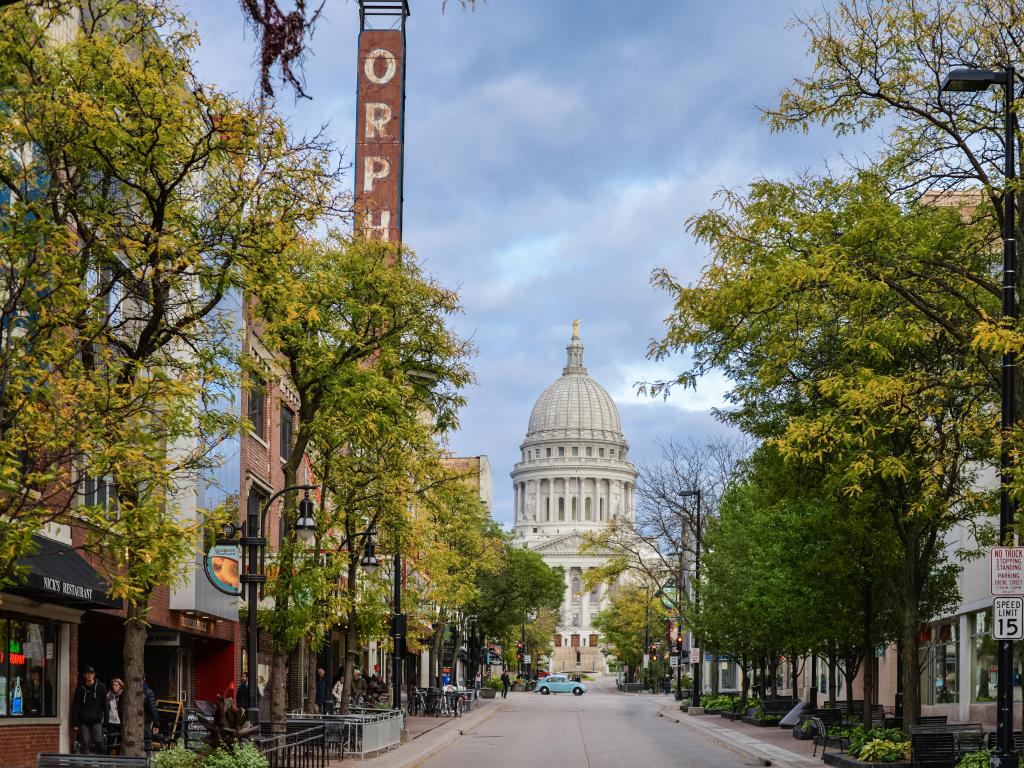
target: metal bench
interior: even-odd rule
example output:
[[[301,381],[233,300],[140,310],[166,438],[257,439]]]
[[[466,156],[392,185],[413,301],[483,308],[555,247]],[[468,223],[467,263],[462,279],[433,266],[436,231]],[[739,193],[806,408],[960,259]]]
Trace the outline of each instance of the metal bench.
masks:
[[[1014,750],[1019,753],[1024,752],[1024,731],[1016,730],[1013,733],[1013,738]],[[998,733],[994,731],[987,734],[987,748],[995,751],[998,747]]]
[[[148,768],[151,764],[148,757],[130,757],[81,754],[38,753],[36,762],[37,768]]]
[[[955,735],[952,731],[945,732],[924,732],[911,735],[912,755],[912,762],[913,768],[953,768],[956,761]]]

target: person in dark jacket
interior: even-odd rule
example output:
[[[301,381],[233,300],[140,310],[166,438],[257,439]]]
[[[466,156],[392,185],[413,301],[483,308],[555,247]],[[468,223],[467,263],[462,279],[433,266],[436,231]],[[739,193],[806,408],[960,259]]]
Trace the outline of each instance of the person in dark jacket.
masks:
[[[236,706],[241,709],[246,710],[251,706],[259,706],[260,693],[257,686],[256,691],[255,702],[251,703],[251,699],[249,679],[247,673],[242,672],[236,696]]]
[[[152,753],[152,744],[154,735],[159,735],[161,726],[159,713],[155,694],[149,685],[147,680],[144,676],[143,683],[144,740],[145,750],[147,755]]]
[[[324,668],[317,668],[315,703],[319,712],[325,714],[330,711],[331,699],[330,685]]]
[[[507,670],[502,672],[501,678],[502,690],[502,698],[507,698],[508,692],[511,684],[511,680]]]
[[[77,687],[73,698],[71,715],[72,725],[78,732],[81,751],[85,753],[102,754],[104,750],[104,731],[107,690],[103,683],[96,679],[95,669],[91,666],[84,666],[83,671],[83,680]]]

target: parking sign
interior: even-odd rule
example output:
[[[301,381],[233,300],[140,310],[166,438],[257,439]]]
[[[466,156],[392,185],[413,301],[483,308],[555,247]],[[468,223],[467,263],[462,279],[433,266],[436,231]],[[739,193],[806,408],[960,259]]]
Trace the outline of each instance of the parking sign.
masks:
[[[994,602],[994,620],[993,637],[997,640],[1024,640],[1024,597],[1016,596],[1012,597],[995,597]]]

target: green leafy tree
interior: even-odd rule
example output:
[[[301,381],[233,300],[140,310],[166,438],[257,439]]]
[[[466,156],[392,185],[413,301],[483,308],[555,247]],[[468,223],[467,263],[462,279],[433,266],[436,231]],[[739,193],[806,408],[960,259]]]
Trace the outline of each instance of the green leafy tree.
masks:
[[[608,606],[593,617],[593,625],[602,635],[606,646],[618,661],[628,666],[631,677],[635,677],[636,671],[642,667],[644,654],[648,652],[645,643],[648,637],[656,638],[661,634],[658,630],[664,626],[669,614],[662,600],[656,583],[645,583],[638,581],[617,585],[611,592]]]
[[[901,284],[908,281],[924,290],[929,278],[918,276],[910,265],[933,257],[950,262],[983,258],[975,233],[955,211],[914,203],[898,204],[877,177],[867,175],[851,180],[811,179],[795,183],[755,182],[746,195],[727,195],[725,209],[712,211],[691,220],[692,231],[714,254],[695,286],[683,286],[662,269],[653,279],[677,301],[665,338],[650,348],[655,357],[686,350],[694,362],[675,382],[688,383],[711,368],[721,368],[732,382],[731,398],[736,406],[721,416],[756,437],[771,441],[785,457],[822,466],[828,486],[851,500],[864,499],[886,517],[900,548],[899,609],[908,721],[913,723],[920,706],[916,672],[918,628],[941,603],[931,600],[946,531],[990,511],[990,495],[974,491],[976,468],[993,460],[991,441],[995,413],[986,384],[992,372],[976,355],[965,358],[954,334],[933,319],[938,315],[959,333],[970,333],[979,316],[967,310],[957,291],[929,290],[927,308],[908,301]]]
[[[23,148],[0,157],[0,187],[3,197],[3,321],[0,325],[0,474],[5,492],[0,495],[0,575],[12,577],[12,564],[46,520],[65,521],[86,532],[84,546],[96,556],[114,591],[126,604],[124,753],[141,755],[143,655],[149,600],[155,586],[180,583],[201,536],[203,523],[178,514],[176,493],[214,462],[209,448],[239,425],[227,406],[228,394],[237,383],[233,322],[240,265],[279,253],[334,205],[333,179],[324,144],[294,144],[275,115],[199,82],[191,68],[197,39],[187,20],[163,3],[144,0],[59,1],[5,7],[0,32],[3,54],[0,129],[4,146]],[[73,506],[87,479],[104,478],[115,491],[109,503]]]

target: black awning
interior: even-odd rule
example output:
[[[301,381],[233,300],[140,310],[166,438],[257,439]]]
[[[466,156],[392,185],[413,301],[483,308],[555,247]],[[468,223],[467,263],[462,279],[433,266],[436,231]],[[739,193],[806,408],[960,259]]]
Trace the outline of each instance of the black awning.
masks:
[[[55,603],[81,608],[120,608],[123,602],[108,595],[109,587],[90,564],[71,547],[35,534],[32,538],[36,546],[36,552],[17,561],[19,567],[27,569],[20,584],[8,588],[9,591],[28,595],[43,602]]]

